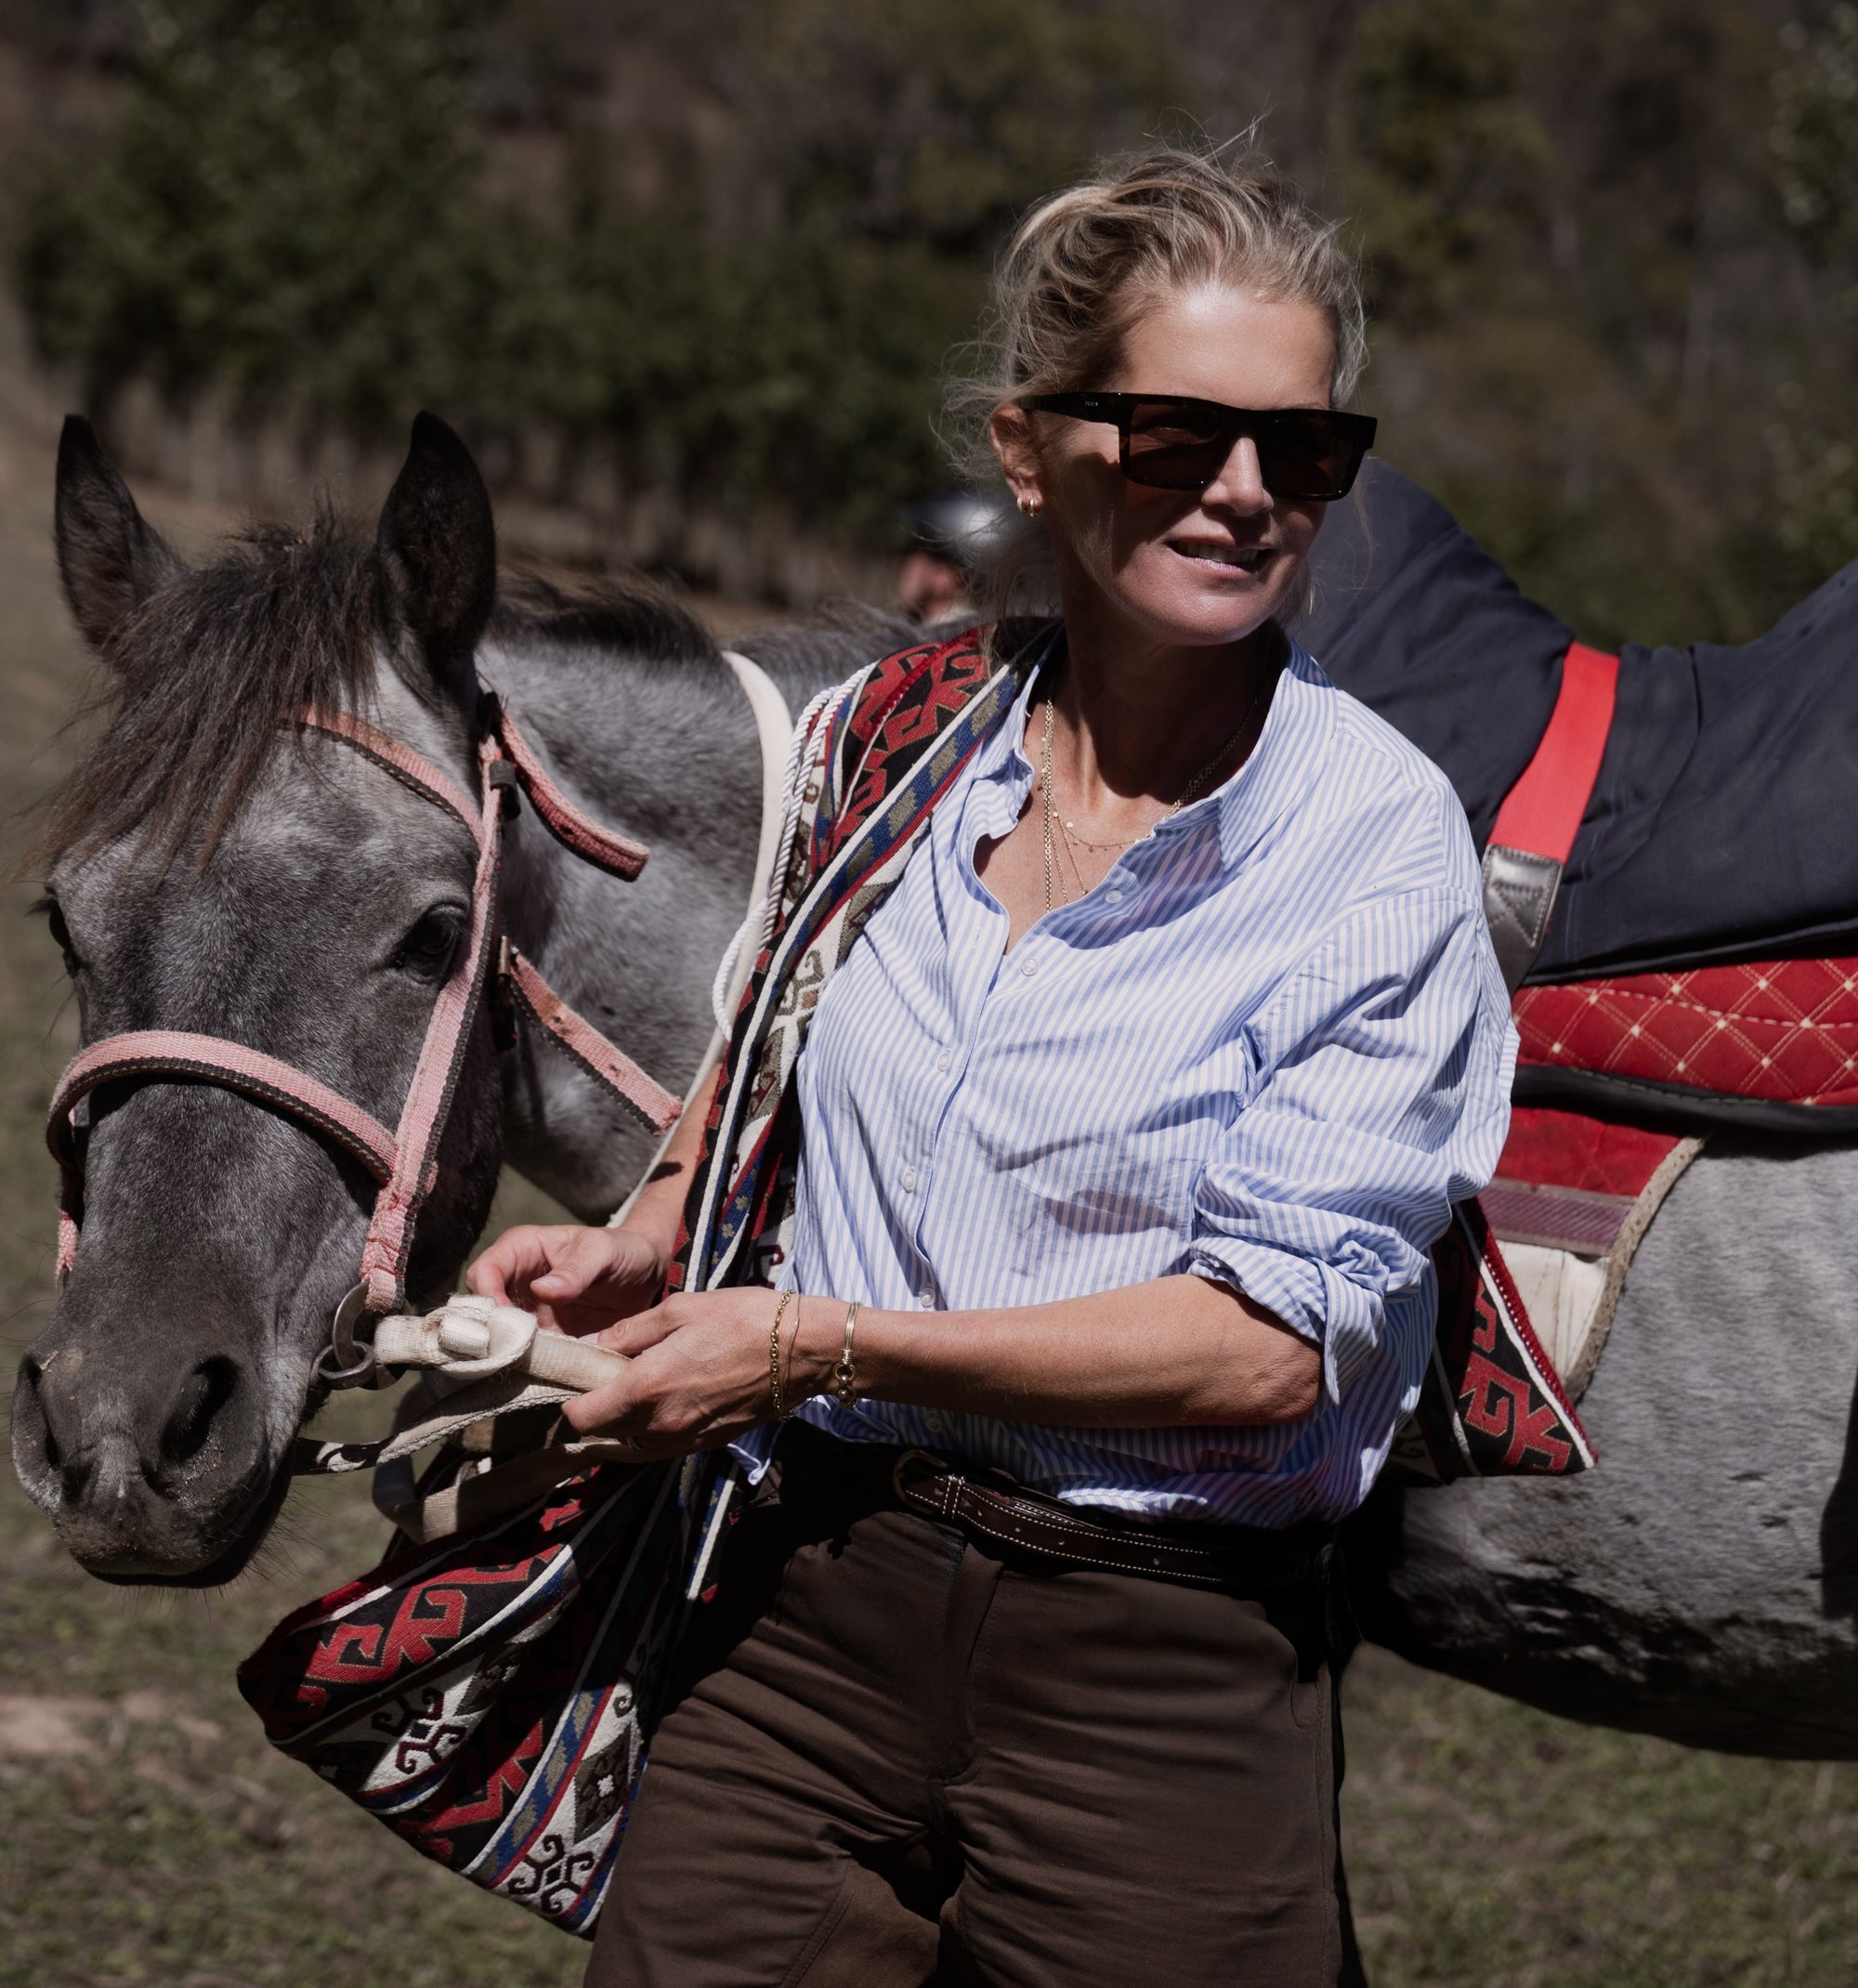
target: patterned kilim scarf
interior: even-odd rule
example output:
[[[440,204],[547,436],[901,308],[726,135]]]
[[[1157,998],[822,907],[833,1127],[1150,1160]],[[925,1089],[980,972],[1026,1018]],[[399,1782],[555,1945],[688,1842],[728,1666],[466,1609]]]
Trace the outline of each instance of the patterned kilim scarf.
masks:
[[[687,1214],[672,1286],[700,1289],[768,1281],[788,1252],[798,1137],[789,1085],[823,987],[900,877],[936,803],[1022,689],[1027,672],[1055,646],[1057,623],[1003,624],[988,643],[980,631],[881,660],[815,713],[802,746],[796,802],[775,866],[776,890],[761,948],[741,1004]]]
[[[508,1518],[394,1555],[371,1575],[294,1613],[241,1668],[241,1686],[280,1750],[306,1763],[427,1855],[569,1930],[589,1935],[609,1882],[681,1622],[705,1593],[706,1566],[726,1512],[732,1470],[708,1458],[635,1469],[604,1464]],[[821,990],[898,877],[938,801],[1056,640],[1052,624],[1010,624],[883,660],[813,711],[803,732],[768,914],[710,1121],[671,1283],[687,1289],[770,1281],[788,1250],[798,1134],[790,1082]],[[1579,1471],[1592,1459],[1474,1202],[1462,1207],[1434,1251],[1441,1289],[1440,1327],[1419,1411],[1396,1450],[1395,1465],[1412,1479]]]

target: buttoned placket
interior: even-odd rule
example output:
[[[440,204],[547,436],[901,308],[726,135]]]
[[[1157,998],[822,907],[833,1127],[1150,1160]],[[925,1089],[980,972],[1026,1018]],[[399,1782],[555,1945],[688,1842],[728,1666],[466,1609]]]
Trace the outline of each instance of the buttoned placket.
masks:
[[[1376,813],[1355,821],[1354,789],[1329,781],[1316,801],[1341,811],[1306,817],[1335,869],[1319,872],[1294,835],[1274,833],[1335,764],[1327,747],[1346,707],[1297,659],[1248,767],[1128,851],[1111,852],[1097,887],[1036,922],[1016,962],[961,869],[960,833],[979,825],[997,837],[1016,771],[1033,814],[1021,837],[1036,890],[1039,794],[1030,770],[1012,764],[1024,716],[985,743],[972,773],[931,824],[910,883],[897,892],[855,970],[872,1004],[817,1038],[832,1048],[813,1062],[813,1094],[826,1128],[802,1172],[806,1213],[794,1256],[818,1282],[865,1277],[873,1301],[900,1310],[1056,1298],[1072,1236],[1064,1155],[1075,1143],[1103,1196],[1125,1196],[1144,1224],[1125,1241],[1119,1223],[1083,1241],[1114,1275],[1143,1275],[1182,1222],[1173,1171],[1197,1159],[1198,1119],[1171,1104],[1207,1066],[1204,1092],[1245,1112],[1270,1073],[1240,1025],[1269,993],[1280,959],[1294,968],[1303,934],[1383,851]],[[1231,1451],[1183,1457],[1145,1431],[1106,1440],[1081,1473],[1092,1486],[1146,1514],[1169,1511],[1179,1480],[1210,1474],[1223,1512],[1272,1512],[1305,1481],[1326,1497],[1346,1491],[1365,1421],[1342,1419],[1341,1451],[1282,1461],[1271,1446],[1236,1432]],[[1003,1437],[991,1419],[866,1403],[867,1430],[979,1456],[1002,1455],[1015,1468],[1078,1480],[1077,1459],[1035,1428]],[[1281,1239],[1269,1211],[1237,1240],[1296,1258],[1302,1238]],[[1351,718],[1346,752],[1370,761],[1380,741]],[[1383,812],[1394,829],[1425,832],[1392,797]],[[1311,869],[1293,895],[1282,881],[1287,860]],[[833,1227],[840,1176],[847,1223]]]
[[[897,1184],[911,1202],[909,1231],[917,1280],[914,1302],[924,1312],[936,1308],[936,1282],[922,1236],[930,1215],[934,1153],[985,1024],[988,1003],[1012,977],[1005,969],[1019,964],[1022,978],[1036,977],[1037,961],[1031,954],[1021,960],[1027,939],[1008,957],[1002,933],[998,934],[1001,955],[991,979],[966,1011],[952,1017],[956,1039],[942,1045],[936,1053],[933,1066],[941,1082],[930,1118],[924,1155],[902,1157]],[[1023,752],[1014,749],[1004,768],[1016,776],[1002,787],[997,777],[968,803],[980,802],[979,818],[959,824],[957,855],[964,893],[992,907],[988,916],[1000,922],[1006,915],[991,897],[975,867],[974,852],[982,839],[1003,835],[1017,818],[1034,778]],[[938,1411],[924,1411],[928,1427],[939,1432],[945,1424]]]
[[[1121,908],[1138,895],[1177,835],[1205,831],[1210,824],[1205,802],[1161,825],[1168,831],[1124,852],[1094,890],[1041,916],[1008,953],[1005,943],[1007,915],[979,876],[973,858],[981,840],[1003,836],[1020,817],[1038,779],[1021,739],[1010,749],[1003,765],[976,786],[959,829],[956,853],[967,902],[985,906],[1001,949],[992,974],[969,1010],[954,1017],[956,1040],[939,1047],[934,1060],[936,1074],[946,1080],[929,1113],[922,1153],[898,1153],[896,1184],[910,1204],[908,1221],[916,1278],[915,1303],[923,1311],[936,1308],[935,1279],[924,1240],[932,1206],[934,1154],[971,1059],[985,1035],[989,1006],[1018,995],[1043,1001],[1051,998],[1043,983],[1061,966],[1067,937],[1085,931],[1111,907]]]

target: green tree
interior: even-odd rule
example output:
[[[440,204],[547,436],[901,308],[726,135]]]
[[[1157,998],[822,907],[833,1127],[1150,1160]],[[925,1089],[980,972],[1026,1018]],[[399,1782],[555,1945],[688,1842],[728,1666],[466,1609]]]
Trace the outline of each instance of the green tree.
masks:
[[[1806,582],[1858,556],[1858,396],[1851,388],[1852,333],[1858,330],[1858,5],[1836,6],[1816,33],[1795,21],[1782,30],[1782,58],[1773,73],[1774,113],[1769,137],[1776,164],[1776,190],[1784,216],[1824,273],[1838,301],[1845,334],[1838,343],[1843,366],[1826,369],[1832,377],[1785,382],[1770,434],[1778,541],[1789,573]]]
[[[910,240],[955,255],[984,255],[1027,203],[1074,177],[1105,146],[1148,130],[1171,100],[1180,82],[1171,51],[1152,24],[1130,7],[1088,7],[1059,0],[761,0],[745,18],[747,72],[755,78],[755,162],[775,164],[787,217],[886,240]]]
[[[626,479],[742,512],[771,504],[813,525],[885,534],[898,496],[946,475],[934,428],[938,376],[950,349],[974,332],[991,246],[1020,207],[1083,165],[1108,133],[1138,131],[1161,103],[1169,64],[1129,7],[1057,0],[705,0],[651,32],[687,72],[675,94],[729,101],[739,141],[717,155],[672,145],[658,194],[644,199],[609,169],[619,149],[595,124],[570,137],[569,196],[555,204],[488,193],[484,100],[520,83],[535,101],[562,99],[566,25],[532,0],[145,0],[136,14],[137,68],[115,132],[103,148],[50,158],[29,200],[18,266],[20,291],[44,353],[80,366],[100,410],[127,380],[148,377],[177,401],[210,386],[255,418],[282,408],[366,437],[391,429],[421,400],[446,408],[515,460],[537,433],[618,444]]]
[[[455,402],[469,393],[471,344],[459,332],[499,307],[504,233],[478,196],[480,152],[471,98],[475,46],[485,15],[480,0],[398,0],[388,8],[360,0],[151,0],[136,12],[139,68],[111,142],[91,154],[65,151],[48,163],[28,204],[19,265],[21,294],[45,353],[81,364],[97,402],[139,373],[178,398],[215,383],[255,410],[286,394],[319,414],[364,428],[397,416],[414,395]]]
[[[668,466],[712,503],[771,498],[805,521],[843,519],[876,542],[892,532],[896,501],[949,474],[935,427],[942,371],[979,322],[990,252],[1027,204],[1083,169],[1106,142],[1136,137],[1160,115],[1175,73],[1167,48],[1132,8],[1041,0],[699,0],[667,35],[695,98],[712,90],[726,108],[736,140],[718,156],[685,160],[670,194],[648,208],[601,178],[602,154],[585,155],[572,259],[577,304],[599,328],[590,365],[547,375],[576,398],[560,414],[602,422],[653,476]]]
[[[1377,0],[1352,21],[1331,127],[1338,203],[1357,221],[1379,311],[1367,402],[1381,414],[1384,452],[1443,495],[1519,580],[1592,640],[1747,638],[1839,562],[1836,529],[1786,544],[1787,513],[1842,460],[1802,431],[1773,439],[1775,390],[1789,380],[1836,433],[1853,425],[1838,371],[1849,339],[1821,307],[1822,291],[1780,220],[1771,189],[1769,78],[1785,48],[1749,0],[1567,0],[1551,11],[1517,0]]]
[[[1483,0],[1390,0],[1365,14],[1350,54],[1341,141],[1353,215],[1367,251],[1377,314],[1406,324],[1434,325],[1498,274],[1524,261],[1544,233],[1552,148],[1521,91],[1524,38],[1508,10]]]
[[[1849,266],[1858,262],[1858,5],[1838,4],[1816,33],[1796,20],[1781,31],[1783,56],[1773,73],[1774,111],[1769,139],[1778,164],[1777,186],[1785,216],[1821,263]]]

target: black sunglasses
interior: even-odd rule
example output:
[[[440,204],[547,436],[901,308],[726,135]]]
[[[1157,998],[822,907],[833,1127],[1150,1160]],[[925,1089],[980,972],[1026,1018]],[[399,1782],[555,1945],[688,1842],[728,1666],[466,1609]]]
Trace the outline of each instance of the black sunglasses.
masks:
[[[1203,490],[1219,476],[1239,437],[1250,436],[1257,448],[1263,482],[1274,496],[1316,502],[1335,501],[1348,494],[1377,430],[1376,419],[1363,414],[1318,409],[1244,410],[1189,397],[1082,391],[1040,395],[1022,401],[1024,408],[1114,425],[1119,433],[1121,474],[1135,484],[1177,490]]]

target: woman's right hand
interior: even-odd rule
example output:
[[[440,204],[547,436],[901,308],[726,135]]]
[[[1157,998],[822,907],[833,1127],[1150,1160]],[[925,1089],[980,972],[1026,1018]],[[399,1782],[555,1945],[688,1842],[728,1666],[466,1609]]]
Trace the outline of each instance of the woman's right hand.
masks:
[[[663,1288],[667,1261],[659,1247],[639,1228],[519,1225],[504,1232],[471,1266],[464,1280],[474,1293],[534,1313],[543,1328],[580,1337],[595,1334],[657,1303]]]

